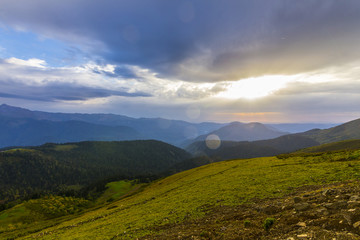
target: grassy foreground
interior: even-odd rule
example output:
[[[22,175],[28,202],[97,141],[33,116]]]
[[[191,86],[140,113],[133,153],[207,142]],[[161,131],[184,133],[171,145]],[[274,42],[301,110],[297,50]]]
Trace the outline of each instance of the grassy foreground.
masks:
[[[201,218],[213,207],[219,205],[237,205],[250,202],[255,198],[265,198],[278,197],[289,193],[295,188],[301,186],[328,183],[360,178],[360,150],[328,153],[320,153],[285,157],[281,158],[271,157],[220,162],[207,165],[177,174],[155,182],[146,187],[137,193],[97,209],[80,214],[71,215],[61,219],[48,220],[46,227],[41,221],[28,223],[27,228],[17,232],[16,226],[3,226],[0,238],[41,239],[129,239],[157,233],[156,226],[179,222],[189,218]]]

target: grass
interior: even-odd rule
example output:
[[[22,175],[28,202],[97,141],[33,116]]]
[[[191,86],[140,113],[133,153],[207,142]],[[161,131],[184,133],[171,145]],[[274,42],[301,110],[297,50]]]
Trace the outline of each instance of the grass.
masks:
[[[107,189],[98,200],[94,203],[82,199],[71,197],[53,196],[49,196],[38,199],[30,200],[16,206],[0,213],[0,238],[13,238],[13,236],[18,236],[28,233],[27,229],[32,229],[29,231],[37,231],[70,219],[74,218],[74,214],[79,214],[88,208],[86,207],[98,207],[107,202],[112,202],[137,189],[142,186],[135,181],[119,181],[117,182],[111,182],[106,185]],[[32,223],[36,222],[36,226]]]
[[[78,146],[77,145],[73,145],[70,144],[66,145],[56,145],[54,148],[55,151],[70,151],[76,148],[78,148]]]
[[[20,234],[26,239],[38,238],[43,239],[132,239],[157,232],[155,226],[164,224],[180,222],[188,218],[201,218],[212,207],[218,205],[237,205],[250,202],[255,198],[268,198],[281,196],[291,192],[294,188],[306,185],[314,185],[360,178],[360,162],[359,157],[360,151],[349,151],[345,153],[343,152],[317,154],[302,156],[295,156],[281,159],[272,157],[226,161],[211,164],[177,174],[155,182],[146,187],[138,193],[119,200],[98,209],[87,212],[78,216],[60,221],[55,219],[51,227],[45,228],[40,232],[34,232],[40,229],[39,225],[29,225],[27,229],[20,232],[14,231],[8,231],[2,236],[11,237],[16,237]],[[124,183],[115,183],[108,188],[121,187]]]
[[[357,140],[346,140],[338,142],[332,143],[323,144],[319,146],[310,147],[302,150],[298,151],[298,153],[308,153],[323,152],[336,151],[349,150],[353,150],[360,149],[360,140],[356,139]]]
[[[110,202],[120,199],[121,197],[140,186],[135,182],[137,181],[131,181],[124,180],[120,181],[107,183],[106,187],[106,191],[102,194],[102,196],[97,199],[97,203]]]
[[[2,151],[3,153],[7,153],[20,152],[24,152],[33,153],[37,152],[37,151],[33,149],[21,148],[17,148],[13,149]]]

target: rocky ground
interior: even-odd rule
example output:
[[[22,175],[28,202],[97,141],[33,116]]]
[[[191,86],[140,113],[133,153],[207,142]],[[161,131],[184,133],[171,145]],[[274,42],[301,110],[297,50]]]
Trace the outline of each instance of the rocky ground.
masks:
[[[304,239],[322,239],[327,240],[360,239],[360,182],[356,181],[340,183],[330,185],[314,186],[306,186],[296,190],[292,194],[282,198],[272,199],[254,200],[253,204],[248,204],[236,206],[225,206],[209,207],[209,211],[203,218],[195,220],[190,219],[178,224],[170,224],[159,226],[154,230],[161,232],[157,235],[146,236],[141,239],[283,239],[287,240]],[[264,223],[266,218],[273,218],[274,223],[265,230]]]

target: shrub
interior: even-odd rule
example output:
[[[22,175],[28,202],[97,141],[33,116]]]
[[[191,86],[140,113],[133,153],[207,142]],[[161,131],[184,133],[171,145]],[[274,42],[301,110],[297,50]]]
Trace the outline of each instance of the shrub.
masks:
[[[247,228],[251,225],[251,224],[250,220],[244,220],[244,227]]]
[[[53,218],[76,213],[81,211],[89,205],[89,201],[79,198],[71,197],[55,196],[51,195],[43,198],[37,199],[33,199],[25,202],[25,206],[32,211],[40,213],[44,215],[49,218]]]
[[[264,222],[263,226],[265,230],[269,230],[273,224],[274,224],[275,220],[274,218],[266,218]]]
[[[200,233],[200,236],[204,238],[210,238],[210,236],[209,232],[205,231],[204,231]]]

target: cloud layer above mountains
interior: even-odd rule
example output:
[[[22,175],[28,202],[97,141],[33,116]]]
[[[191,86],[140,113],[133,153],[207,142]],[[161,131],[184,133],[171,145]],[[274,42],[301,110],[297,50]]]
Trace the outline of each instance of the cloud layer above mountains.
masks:
[[[0,82],[4,87],[0,90],[0,98],[14,98],[47,101],[77,101],[101,98],[125,97],[127,100],[111,100],[113,106],[108,106],[109,112],[125,103],[139,109],[151,100],[155,106],[162,107],[164,116],[175,117],[190,105],[203,109],[205,120],[214,118],[224,111],[231,115],[241,112],[282,112],[285,116],[291,107],[293,113],[300,109],[312,109],[314,105],[326,105],[320,109],[325,115],[342,110],[335,107],[341,102],[353,106],[348,110],[348,119],[360,111],[351,101],[359,99],[358,93],[360,89],[357,79],[357,66],[360,56],[360,2],[356,0],[339,1],[335,0],[305,0],[299,1],[277,0],[233,0],[225,1],[209,0],[205,1],[195,0],[152,0],[148,1],[132,0],[115,1],[111,0],[65,0],[59,1],[37,0],[2,0],[0,8],[0,27],[4,29],[15,29],[18,33],[29,32],[36,34],[40,39],[52,39],[68,46],[67,50],[79,60],[66,62],[61,66],[49,65],[54,52],[29,58],[1,54],[9,50],[10,44],[0,42]],[[267,95],[250,103],[239,95],[238,99],[218,99],[225,95],[234,82],[239,82],[245,79],[256,79],[266,76],[289,76],[289,80]],[[278,103],[284,108],[272,110],[277,98],[287,103]],[[272,77],[267,81],[278,81]],[[264,102],[267,109],[259,104]],[[283,116],[279,121],[286,120]]]

